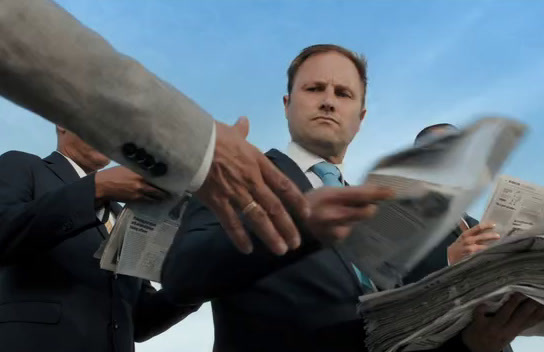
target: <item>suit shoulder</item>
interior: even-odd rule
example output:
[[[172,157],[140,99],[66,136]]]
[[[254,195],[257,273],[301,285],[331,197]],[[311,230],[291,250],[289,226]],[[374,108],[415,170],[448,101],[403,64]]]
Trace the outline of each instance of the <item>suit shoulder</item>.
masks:
[[[7,164],[26,164],[30,165],[40,163],[42,159],[36,155],[20,151],[10,151],[3,153],[5,154],[0,155],[0,163]]]

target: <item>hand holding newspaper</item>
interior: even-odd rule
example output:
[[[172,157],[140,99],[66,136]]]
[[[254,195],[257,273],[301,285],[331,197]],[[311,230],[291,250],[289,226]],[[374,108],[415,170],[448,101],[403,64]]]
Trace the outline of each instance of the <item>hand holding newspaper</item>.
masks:
[[[401,284],[403,276],[407,273],[454,228],[466,209],[495,175],[505,160],[520,140],[526,129],[524,125],[512,119],[500,118],[484,118],[461,130],[458,134],[445,136],[429,141],[423,145],[406,149],[381,159],[368,175],[364,183],[388,186],[395,190],[398,199],[381,204],[376,216],[355,226],[354,231],[340,246],[351,255],[351,260],[381,288],[392,288]]]
[[[518,292],[544,305],[544,188],[509,176],[499,176],[483,218],[483,220],[495,222],[503,235],[501,239],[486,250],[469,257],[458,264],[431,274],[419,282],[393,290],[360,297],[361,303],[360,310],[367,324],[367,345],[370,351],[410,351],[436,348],[466,327],[472,319],[472,313],[476,306],[485,303],[490,312],[495,312],[506,302],[512,293]],[[544,336],[544,322],[521,332],[526,336]]]
[[[182,216],[190,196],[187,194],[179,196],[157,203],[146,203],[142,202],[127,204],[119,216],[103,251],[100,263],[101,268],[117,273],[160,282],[160,275],[163,261],[168,250],[181,223]]]
[[[366,345],[370,352],[415,351],[437,348],[465,328],[471,322],[473,310],[485,301],[490,313],[497,311],[513,292],[519,292],[544,305],[544,223],[522,234],[501,239],[499,243],[456,264],[431,274],[420,281],[397,289],[361,296],[359,309],[366,326]],[[521,333],[526,336],[544,336],[544,324],[541,323]]]

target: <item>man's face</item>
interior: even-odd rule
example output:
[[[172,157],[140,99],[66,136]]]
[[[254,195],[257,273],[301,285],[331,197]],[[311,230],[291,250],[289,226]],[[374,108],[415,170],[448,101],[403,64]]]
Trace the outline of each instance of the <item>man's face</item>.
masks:
[[[358,131],[365,112],[362,105],[363,89],[357,69],[351,60],[339,53],[333,51],[310,56],[300,67],[294,79],[291,95],[284,97],[285,110],[292,139],[299,144],[310,151],[325,158],[331,157],[343,159],[347,147]]]
[[[64,133],[60,136],[59,142],[63,145],[68,156],[84,169],[87,172],[96,171],[105,167],[110,163],[110,159],[89,145],[76,135],[68,130],[64,130]]]

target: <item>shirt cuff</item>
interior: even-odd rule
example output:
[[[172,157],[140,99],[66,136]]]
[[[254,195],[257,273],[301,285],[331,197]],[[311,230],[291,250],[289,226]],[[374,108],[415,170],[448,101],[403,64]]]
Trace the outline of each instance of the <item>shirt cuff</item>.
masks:
[[[216,125],[214,120],[214,122],[211,135],[209,143],[202,162],[197,172],[193,177],[191,181],[187,190],[189,192],[195,192],[201,187],[205,180],[207,176],[213,160],[214,153],[216,141]]]

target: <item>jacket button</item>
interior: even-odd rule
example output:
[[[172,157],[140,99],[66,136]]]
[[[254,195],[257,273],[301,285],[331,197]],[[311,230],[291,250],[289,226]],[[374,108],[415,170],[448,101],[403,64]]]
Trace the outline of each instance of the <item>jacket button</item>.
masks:
[[[142,161],[138,161],[138,162],[143,168],[148,169],[152,168],[156,163],[154,157],[150,155],[147,155]]]
[[[133,159],[138,163],[140,163],[144,161],[148,155],[145,149],[143,148],[138,148],[136,151]]]
[[[123,155],[129,159],[133,159],[138,148],[137,147],[134,143],[125,143],[122,147],[122,151]]]
[[[154,166],[152,166],[149,170],[152,175],[152,176],[159,177],[157,176],[162,176],[167,173],[167,166],[165,163],[161,162],[157,162]]]
[[[62,230],[65,232],[67,232],[73,229],[73,223],[70,221],[65,222],[62,226]]]
[[[119,327],[118,323],[114,320],[113,322],[113,326],[112,324],[114,330],[117,330]]]

